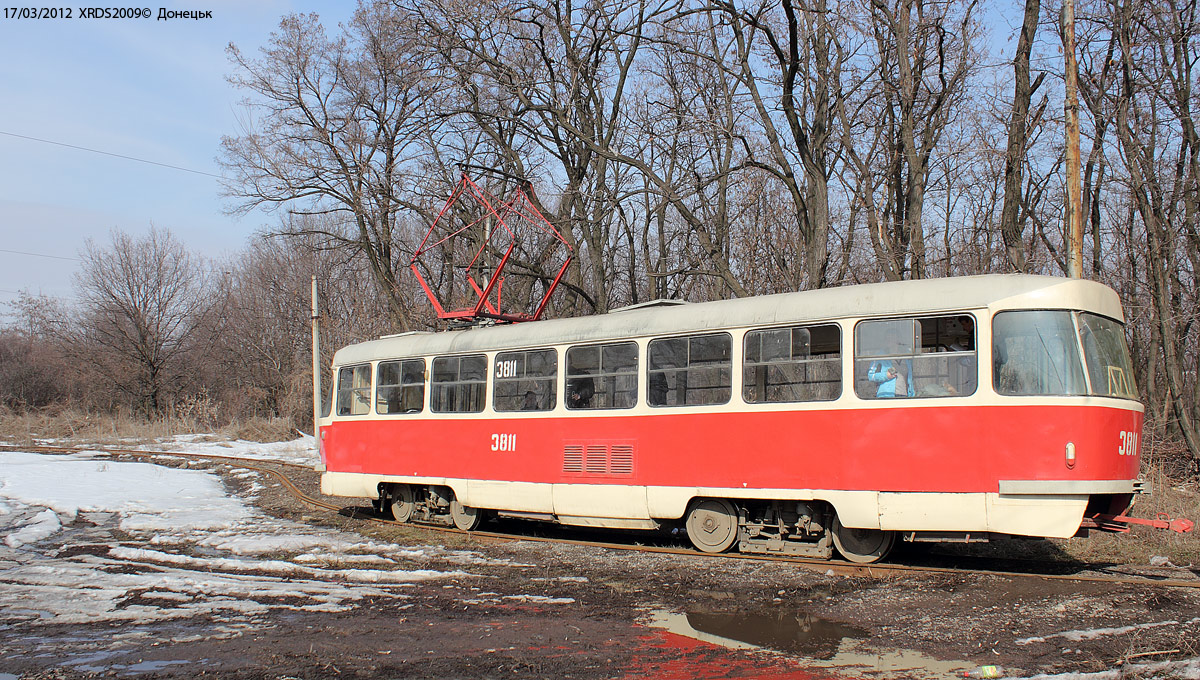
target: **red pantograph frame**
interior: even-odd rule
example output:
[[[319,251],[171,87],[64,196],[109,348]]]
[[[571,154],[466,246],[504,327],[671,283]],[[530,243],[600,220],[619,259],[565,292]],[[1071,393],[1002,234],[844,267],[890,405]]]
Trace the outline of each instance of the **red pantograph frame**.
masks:
[[[539,318],[573,258],[573,251],[560,232],[551,225],[532,203],[525,191],[519,188],[511,199],[493,207],[497,200],[475,184],[464,172],[457,186],[438,214],[410,261],[410,268],[440,318],[461,320],[488,319],[509,322],[535,321]],[[501,305],[503,282],[502,272],[518,242],[518,236],[505,219],[505,215],[517,215],[553,237],[566,248],[568,253],[563,264],[532,314],[504,312]],[[447,311],[417,267],[417,262],[421,255],[445,243],[478,224],[489,215],[495,218],[496,222],[464,270],[465,279],[478,296],[473,307]],[[484,215],[432,243],[428,243],[449,208],[455,203],[469,197],[485,209]],[[501,229],[508,234],[509,243],[494,271],[483,286],[472,276],[471,271]],[[494,291],[495,302],[490,299]]]

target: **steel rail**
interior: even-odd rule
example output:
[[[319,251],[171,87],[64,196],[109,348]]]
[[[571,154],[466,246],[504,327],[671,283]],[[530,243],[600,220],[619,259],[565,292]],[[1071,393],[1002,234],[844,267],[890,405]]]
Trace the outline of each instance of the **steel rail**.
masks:
[[[1049,574],[994,570],[891,564],[859,564],[846,561],[784,556],[735,553],[704,553],[689,549],[660,546],[637,545],[556,537],[518,535],[487,531],[463,531],[454,527],[423,523],[399,522],[361,513],[354,509],[350,517],[380,524],[427,531],[461,535],[493,542],[528,541],[632,552],[660,554],[705,559],[717,559],[791,564],[807,570],[846,576],[874,578],[897,578],[913,575],[974,575],[1130,585],[1187,588],[1200,588],[1200,579],[1193,581],[1179,579],[1104,575],[1100,574]],[[320,500],[307,494],[284,473],[269,466],[314,471],[310,466],[287,462],[210,454],[109,447],[69,447],[44,445],[26,446],[0,444],[0,451],[47,453],[56,455],[92,452],[149,459],[168,457],[205,460],[269,474],[276,479],[298,500],[308,505],[340,514],[347,507]]]

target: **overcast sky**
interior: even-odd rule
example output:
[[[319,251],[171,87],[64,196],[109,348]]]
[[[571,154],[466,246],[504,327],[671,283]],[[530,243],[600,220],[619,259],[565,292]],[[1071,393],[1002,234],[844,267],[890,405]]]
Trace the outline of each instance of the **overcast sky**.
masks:
[[[149,9],[212,10],[212,19],[12,19],[0,19],[0,236],[0,316],[20,290],[70,298],[77,256],[89,237],[103,243],[113,228],[141,234],[152,224],[170,229],[193,249],[211,257],[239,251],[253,232],[274,219],[260,211],[237,219],[223,214],[228,203],[219,193],[217,157],[221,135],[237,134],[241,95],[224,81],[230,69],[225,50],[231,41],[248,54],[256,53],[286,13],[317,12],[328,28],[348,19],[356,3],[306,0],[206,1],[197,3],[154,5]],[[999,0],[988,7],[994,54],[1009,52],[1005,44],[1019,24],[1019,6]],[[190,172],[53,144],[49,141],[186,168]]]
[[[39,20],[0,18],[0,236],[0,313],[20,290],[70,297],[71,276],[79,263],[74,259],[88,238],[104,241],[113,227],[140,234],[152,224],[168,228],[194,249],[212,257],[240,250],[255,230],[273,219],[259,212],[239,219],[227,216],[216,177],[221,172],[215,161],[221,136],[236,133],[240,95],[224,81],[230,69],[225,50],[231,41],[248,53],[256,53],[286,13],[317,12],[328,27],[348,19],[355,3],[272,0],[253,2],[206,0],[184,4],[161,3],[150,8],[212,10],[212,20],[80,19],[78,5],[39,2],[39,6],[71,6],[75,19]],[[189,172],[12,136],[18,135],[143,159],[196,171]]]

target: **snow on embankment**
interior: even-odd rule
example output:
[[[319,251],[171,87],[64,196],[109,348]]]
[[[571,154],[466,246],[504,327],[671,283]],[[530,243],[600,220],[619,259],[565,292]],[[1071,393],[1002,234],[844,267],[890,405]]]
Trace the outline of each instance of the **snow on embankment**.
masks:
[[[100,621],[147,621],[209,615],[242,617],[280,608],[304,611],[344,611],[369,598],[408,598],[401,590],[423,580],[473,578],[471,573],[412,567],[412,563],[439,560],[461,565],[500,564],[468,551],[451,551],[435,546],[416,548],[366,540],[357,535],[271,517],[228,495],[219,477],[207,472],[89,458],[86,453],[63,456],[0,452],[0,615],[41,623],[94,623]]]
[[[315,439],[311,436],[302,434],[295,440],[263,443],[241,440],[226,440],[216,438],[212,435],[196,434],[174,436],[159,440],[153,444],[137,447],[148,450],[172,451],[226,457],[242,458],[290,463],[309,466],[319,463],[319,455],[317,451]]]
[[[0,452],[0,497],[25,505],[47,507],[68,522],[73,521],[79,512],[115,512],[121,515],[120,529],[134,531],[219,529],[249,519],[252,513],[241,502],[227,496],[218,478],[204,472],[166,468],[147,463],[117,462],[83,459],[79,456],[55,457],[37,454]],[[28,526],[8,535],[5,541],[12,547],[44,538],[61,528],[42,532],[25,532]]]

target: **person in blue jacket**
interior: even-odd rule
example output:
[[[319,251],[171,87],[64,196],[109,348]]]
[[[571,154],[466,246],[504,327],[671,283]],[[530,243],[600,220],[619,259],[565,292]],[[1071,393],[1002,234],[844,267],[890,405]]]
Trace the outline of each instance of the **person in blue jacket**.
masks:
[[[914,397],[915,393],[912,376],[912,367],[911,360],[881,360],[872,362],[869,367],[867,375],[868,379],[878,385],[876,394],[876,398],[891,398],[899,396]]]

